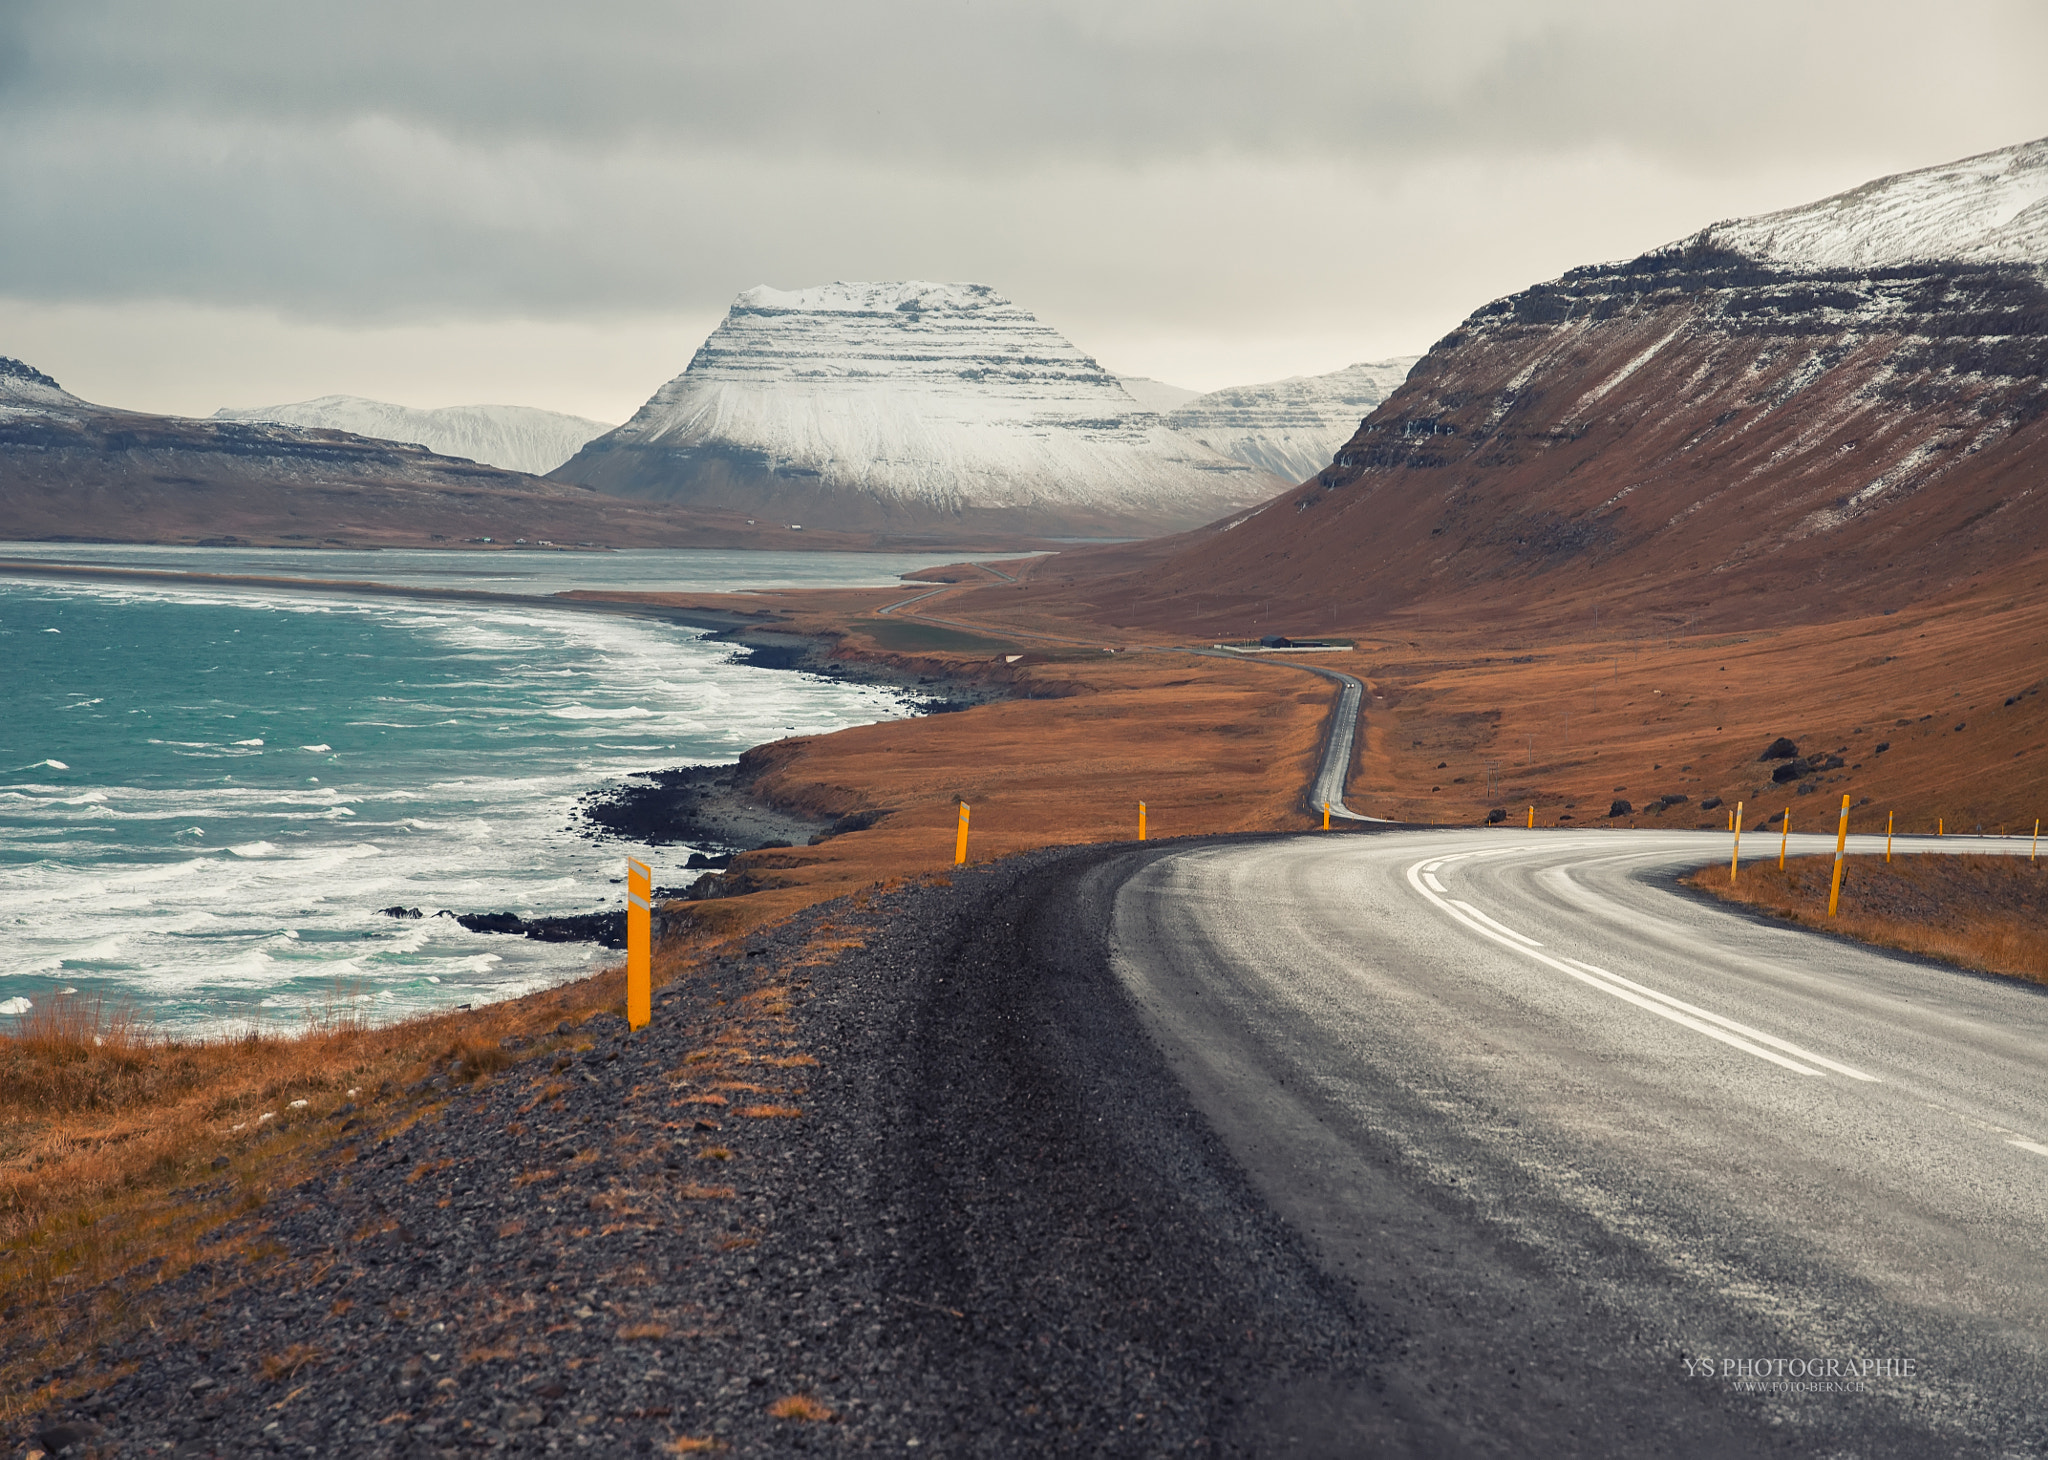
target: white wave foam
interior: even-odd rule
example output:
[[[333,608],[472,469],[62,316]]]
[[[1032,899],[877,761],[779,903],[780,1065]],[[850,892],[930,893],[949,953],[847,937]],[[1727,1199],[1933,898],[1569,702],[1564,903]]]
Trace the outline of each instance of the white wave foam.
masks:
[[[84,963],[115,962],[126,949],[129,939],[128,934],[116,933],[98,938],[82,946],[66,949],[58,965]]]
[[[259,738],[234,741],[233,744],[239,747],[263,747],[264,741]]]
[[[33,1007],[32,1001],[24,997],[16,997],[0,1002],[0,1015],[14,1015],[18,1016],[29,1012]]]
[[[569,720],[607,720],[652,718],[656,712],[639,706],[611,709],[594,708],[576,704],[562,707],[549,707],[546,712],[552,717]]]
[[[586,911],[615,896],[616,855],[562,831],[576,798],[604,779],[657,766],[724,761],[791,726],[808,734],[901,714],[893,696],[729,663],[729,649],[665,624],[578,620],[554,613],[442,613],[218,594],[219,603],[355,619],[427,644],[435,667],[424,676],[335,703],[255,701],[222,670],[219,697],[163,707],[149,782],[95,786],[100,804],[69,804],[93,772],[57,784],[0,788],[7,819],[55,833],[0,870],[0,924],[37,930],[0,946],[0,975],[55,975],[54,963],[120,927],[135,974],[95,974],[181,1028],[244,1027],[267,997],[275,1020],[332,1002],[335,978],[354,980],[392,1017],[547,987],[612,959],[589,946],[472,935],[445,917],[395,923],[374,910],[392,904],[465,910]],[[174,757],[254,758],[270,741],[321,757],[329,784],[266,785],[251,773],[230,781]],[[334,762],[332,745],[294,738],[339,713],[405,732],[370,739]],[[256,703],[269,705],[265,746],[237,744],[235,710],[254,722]],[[658,881],[680,881],[688,848],[656,850]],[[183,591],[132,597],[188,604]],[[199,845],[217,835],[239,855]]]

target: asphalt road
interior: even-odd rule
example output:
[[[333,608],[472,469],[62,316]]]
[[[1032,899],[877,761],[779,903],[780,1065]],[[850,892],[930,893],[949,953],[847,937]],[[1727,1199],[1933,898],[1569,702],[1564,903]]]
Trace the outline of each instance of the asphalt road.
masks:
[[[1253,1448],[1276,1453],[2007,1455],[2048,1452],[2048,1325],[2048,990],[1867,949],[1731,911],[1675,888],[1671,875],[1726,854],[1728,838],[1707,833],[1394,831],[1167,850],[1113,874],[1112,965],[1198,1107],[1275,1212],[1308,1237],[1313,1261],[1348,1285],[1379,1353],[1362,1374],[1305,1375],[1270,1390],[1249,1422]],[[1832,849],[1832,839],[1794,837],[1796,851]]]

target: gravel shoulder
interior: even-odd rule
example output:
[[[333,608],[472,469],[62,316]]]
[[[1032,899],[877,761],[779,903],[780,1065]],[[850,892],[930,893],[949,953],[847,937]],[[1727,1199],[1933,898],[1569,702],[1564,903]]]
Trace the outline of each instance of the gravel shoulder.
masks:
[[[1285,1380],[1358,1372],[1358,1336],[1345,1300],[1253,1196],[1142,1030],[1106,961],[1106,898],[1154,849],[1063,848],[814,908],[696,968],[658,993],[653,1025],[633,1035],[609,1014],[558,1034],[476,1082],[444,1070],[394,1127],[340,1129],[326,1174],[288,1190],[211,1193],[245,1211],[218,1234],[214,1257],[143,1293],[132,1333],[102,1346],[95,1391],[16,1438],[71,1424],[72,1453],[186,1455],[651,1452],[705,1439],[747,1454],[832,1450],[1010,1454],[1249,1453],[1287,1448],[1261,1400]]]

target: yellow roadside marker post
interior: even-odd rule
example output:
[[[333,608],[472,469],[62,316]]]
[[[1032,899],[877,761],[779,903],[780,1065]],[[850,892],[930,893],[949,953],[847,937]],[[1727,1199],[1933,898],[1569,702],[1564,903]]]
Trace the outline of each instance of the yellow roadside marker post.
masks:
[[[2030,862],[2037,859],[2040,824],[2041,820],[2037,819],[2034,829],[2032,849],[2030,851]]]
[[[635,1030],[645,1027],[651,1021],[651,868],[646,864],[630,857],[627,862],[627,981],[626,1014],[629,1028]]]
[[[1895,813],[1888,812],[1887,824],[1886,860],[1888,864],[1892,859],[1892,846],[1894,817]]]
[[[1851,801],[1850,795],[1846,792],[1842,798],[1828,912],[1831,918],[1836,916],[1844,869],[1844,856]]]
[[[1533,829],[1535,808],[1532,804],[1528,809],[1527,829]]]
[[[1784,870],[1786,855],[1786,845],[1789,838],[1790,810],[1789,805],[1785,810],[1781,832],[1781,848],[1779,866],[1780,870]]]
[[[1324,802],[1322,808],[1323,817],[1321,829],[1326,830],[1331,829],[1331,811],[1329,802]]]
[[[1731,824],[1734,834],[1731,856],[1730,878],[1732,884],[1736,881],[1739,861],[1739,846],[1740,826],[1743,804],[1738,801],[1738,805],[1731,817]]]
[[[1938,818],[1937,837],[1945,836],[1945,818]]]
[[[1147,804],[1141,801],[1138,804],[1138,840],[1143,841],[1147,840]]]
[[[964,865],[966,861],[969,830],[969,805],[963,801],[959,807],[955,865]]]

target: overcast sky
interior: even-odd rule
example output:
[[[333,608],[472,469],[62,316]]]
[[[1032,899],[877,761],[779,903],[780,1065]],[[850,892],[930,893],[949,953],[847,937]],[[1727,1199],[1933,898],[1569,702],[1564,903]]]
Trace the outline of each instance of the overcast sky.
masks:
[[[1351,4],[1126,0],[630,3],[0,0],[0,345],[92,400],[189,414],[345,392],[424,406],[501,400],[620,420],[678,371],[741,288],[900,278],[988,282],[1116,370],[1208,389],[1422,351],[1479,304],[1582,263],[1630,256],[1717,220],[1799,204],[1870,178],[2048,135],[2048,7],[2035,0],[1734,0],[1676,5],[1539,0]]]

